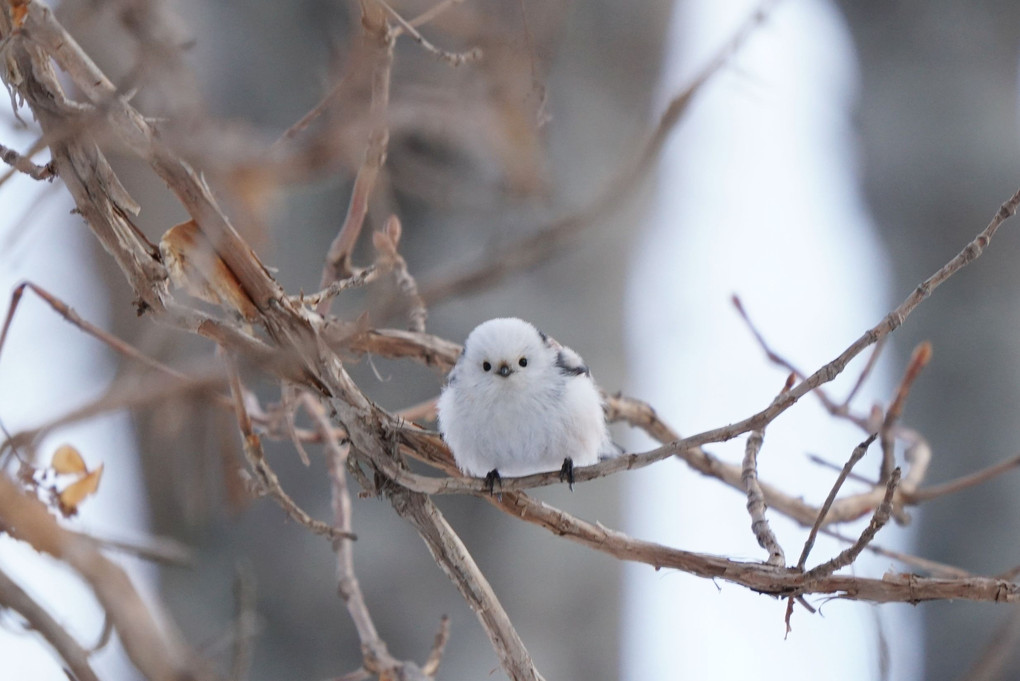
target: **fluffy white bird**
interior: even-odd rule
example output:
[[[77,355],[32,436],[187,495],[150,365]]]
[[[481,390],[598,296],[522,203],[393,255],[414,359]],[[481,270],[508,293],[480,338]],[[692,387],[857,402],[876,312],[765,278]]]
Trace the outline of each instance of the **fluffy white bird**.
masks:
[[[560,468],[560,478],[573,484],[573,467],[593,464],[614,451],[605,422],[601,397],[586,366],[576,352],[556,342],[525,321],[515,318],[496,318],[480,324],[469,335],[438,402],[439,427],[460,469],[470,476],[485,477],[490,493],[501,476],[521,476]]]

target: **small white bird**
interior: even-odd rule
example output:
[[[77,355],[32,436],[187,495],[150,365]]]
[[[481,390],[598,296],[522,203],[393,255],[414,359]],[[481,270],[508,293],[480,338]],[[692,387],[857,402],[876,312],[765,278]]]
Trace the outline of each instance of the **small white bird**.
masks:
[[[556,342],[525,321],[515,318],[496,318],[480,324],[468,336],[461,355],[450,374],[437,405],[439,426],[462,472],[485,479],[490,493],[503,474],[512,477],[560,469],[560,479],[573,484],[573,467],[590,465],[615,451],[606,427],[601,397],[587,367],[576,352]]]

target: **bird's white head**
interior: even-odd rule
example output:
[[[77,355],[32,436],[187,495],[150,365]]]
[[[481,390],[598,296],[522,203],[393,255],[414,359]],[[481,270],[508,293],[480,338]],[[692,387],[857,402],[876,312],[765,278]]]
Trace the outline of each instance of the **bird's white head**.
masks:
[[[518,318],[497,318],[485,322],[476,327],[467,338],[464,345],[464,354],[460,361],[462,374],[457,377],[481,385],[491,384],[498,391],[510,385],[522,387],[536,381],[554,365],[557,352],[534,326]]]

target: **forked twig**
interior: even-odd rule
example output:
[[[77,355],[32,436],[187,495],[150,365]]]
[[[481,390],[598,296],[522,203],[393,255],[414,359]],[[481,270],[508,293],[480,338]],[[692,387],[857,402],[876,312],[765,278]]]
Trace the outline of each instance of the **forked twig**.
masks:
[[[877,434],[873,434],[854,449],[849,459],[842,469],[820,509],[817,517],[810,530],[801,554],[797,563],[797,568],[803,570],[818,533],[840,489],[850,474],[853,468],[866,453],[869,446],[875,441]]]
[[[895,468],[890,476],[882,502],[876,509],[870,522],[856,542],[833,558],[804,573],[807,582],[831,575],[836,571],[853,563],[859,555],[882,527],[887,523],[891,516],[893,509],[893,497],[900,479],[900,468]]]

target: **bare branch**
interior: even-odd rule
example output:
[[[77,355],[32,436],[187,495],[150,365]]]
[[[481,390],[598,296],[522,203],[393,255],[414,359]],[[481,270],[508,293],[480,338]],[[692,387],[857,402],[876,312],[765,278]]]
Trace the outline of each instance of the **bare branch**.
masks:
[[[36,294],[63,318],[89,335],[99,340],[117,352],[155,370],[181,380],[187,380],[187,376],[182,372],[171,368],[139,351],[134,347],[82,318],[74,309],[46,290],[31,282],[22,282],[13,290],[9,307],[0,336],[0,353],[2,351],[9,329],[26,288]]]
[[[730,425],[710,430],[684,440],[683,444],[687,447],[728,440],[755,429],[763,428],[805,395],[820,386],[831,381],[842,372],[850,361],[863,351],[899,327],[916,307],[931,295],[936,288],[961,269],[980,257],[1002,223],[1015,214],[1020,201],[1020,189],[1002,205],[986,228],[967,244],[961,252],[923,282],[895,309],[886,316],[880,323],[868,330],[839,355],[789,390],[782,393],[766,408],[747,418]]]
[[[448,524],[443,516],[427,496],[406,490],[399,490],[391,495],[390,500],[398,514],[407,520],[417,529],[436,561],[457,587],[482,624],[499,657],[503,668],[513,680],[538,681],[542,679],[506,613],[488,582],[459,538]]]
[[[747,494],[747,508],[752,520],[752,530],[759,545],[769,553],[767,564],[775,566],[785,566],[785,553],[771,529],[765,514],[766,506],[763,493],[757,477],[757,455],[761,448],[764,434],[760,431],[752,431],[748,436],[743,464],[742,478]]]
[[[89,663],[89,653],[40,605],[6,574],[0,569],[0,607],[14,611],[23,617],[28,625],[37,632],[53,647],[77,681],[100,681]]]
[[[358,633],[364,658],[363,664],[365,669],[373,673],[392,675],[401,664],[388,651],[386,644],[379,635],[368,609],[354,570],[353,557],[353,543],[350,539],[338,538],[333,542],[337,557],[337,590],[345,605]],[[319,404],[306,400],[306,406],[323,438],[328,457],[335,528],[341,532],[350,535],[352,531],[350,496],[347,487],[345,470],[350,446],[349,442],[341,443],[333,439],[328,421]]]
[[[216,678],[210,671],[198,667],[191,653],[184,648],[176,635],[169,632],[166,624],[159,627],[124,570],[101,554],[94,542],[86,537],[63,530],[39,501],[24,494],[4,476],[0,476],[0,526],[13,537],[26,542],[36,549],[70,565],[88,584],[113,623],[129,657],[142,673],[152,680],[163,680],[193,678],[201,680]]]
[[[1020,467],[1020,456],[1015,456],[1006,460],[970,474],[942,484],[934,485],[908,493],[904,493],[905,501],[916,504],[963,490],[983,483],[993,479],[1004,473],[1014,469]]]
[[[993,578],[952,579],[936,578],[922,578],[912,574],[888,573],[879,579],[829,574],[815,580],[807,580],[806,574],[795,568],[780,569],[757,562],[744,562],[672,548],[633,538],[598,524],[592,524],[546,504],[532,499],[522,492],[504,492],[501,499],[487,495],[482,497],[512,516],[545,528],[556,536],[563,536],[593,549],[624,560],[645,563],[657,569],[672,568],[707,579],[721,579],[742,585],[756,592],[785,597],[811,593],[828,594],[841,598],[874,602],[917,602],[950,598],[981,601],[1014,602],[1020,600],[1020,586],[1010,581]]]
[[[126,541],[121,539],[93,536],[98,545],[105,550],[115,551],[135,556],[141,559],[176,567],[188,567],[194,564],[193,552],[189,547],[170,537],[150,537],[143,540]]]

